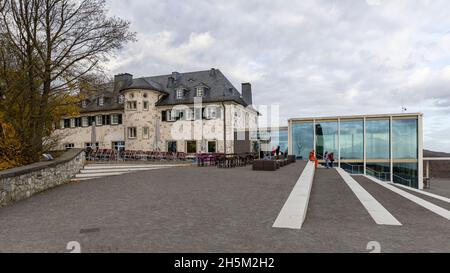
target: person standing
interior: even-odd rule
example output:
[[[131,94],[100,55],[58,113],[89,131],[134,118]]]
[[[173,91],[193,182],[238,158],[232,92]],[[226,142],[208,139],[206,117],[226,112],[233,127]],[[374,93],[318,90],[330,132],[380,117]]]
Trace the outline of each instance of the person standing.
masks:
[[[279,156],[280,154],[280,146],[278,145],[276,149],[276,156]]]
[[[330,168],[333,168],[334,166],[334,161],[335,161],[334,157],[334,153],[332,151],[329,155]]]
[[[326,151],[323,157],[324,162],[325,160],[325,165],[328,170],[329,168],[329,155],[328,151]]]
[[[315,156],[315,152],[316,151],[312,150],[309,155],[309,160],[315,163],[315,167],[317,170],[318,166],[318,161]]]

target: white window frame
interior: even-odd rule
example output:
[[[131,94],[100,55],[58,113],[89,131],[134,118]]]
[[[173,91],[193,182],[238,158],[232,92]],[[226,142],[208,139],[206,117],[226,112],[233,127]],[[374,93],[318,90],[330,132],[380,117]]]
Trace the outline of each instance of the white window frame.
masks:
[[[143,100],[143,110],[145,111],[149,111],[149,101],[145,100],[144,102]],[[147,105],[145,108],[146,103]]]
[[[206,141],[206,146],[207,146],[206,148],[208,153],[213,153],[211,152],[209,150],[209,144],[210,142],[214,142],[215,144],[215,149],[216,151],[214,153],[217,153],[218,148],[218,144],[217,140],[210,140]]]
[[[182,89],[177,89],[176,92],[176,98],[179,99],[179,100],[184,98],[184,90]]]
[[[99,98],[99,106],[103,106],[104,104],[104,97],[102,96],[100,97]]]
[[[202,87],[197,87],[196,90],[196,97],[203,97],[204,95],[204,88]]]
[[[127,138],[130,139],[136,139],[137,137],[137,127],[127,127]],[[134,130],[134,136],[129,136],[131,135],[130,133],[133,128]]]
[[[185,120],[188,121],[194,121],[195,119],[195,113],[194,109],[190,108],[186,110],[186,116]]]
[[[119,123],[119,115],[117,114],[112,114],[111,117],[111,125],[118,125]],[[116,121],[114,120],[117,119]]]
[[[74,149],[75,148],[75,144],[73,143],[67,143],[64,145],[65,149]]]
[[[83,118],[82,116],[82,127],[89,127],[89,122],[88,117],[84,116]]]
[[[87,100],[82,100],[82,108],[86,108],[87,106]]]
[[[142,130],[143,138],[144,139],[149,139],[149,127],[143,127],[143,132]]]
[[[92,145],[93,143],[89,142],[86,142],[85,144],[85,148],[94,148],[98,149],[99,147],[99,142],[97,142]]]
[[[137,101],[127,101],[127,105],[126,106],[127,110],[134,111],[138,110],[137,109]],[[133,107],[130,106],[135,106]]]
[[[169,152],[169,143],[175,143],[176,145],[175,144],[176,148],[176,152],[178,152],[178,141],[174,140],[167,140],[166,143],[166,151]]]
[[[166,117],[167,121],[172,122],[176,121],[175,112],[175,110],[169,109],[171,110],[167,110],[166,113]]]
[[[96,126],[102,126],[103,124],[103,116],[101,115],[97,115],[95,120],[96,124]]]
[[[119,104],[123,104],[125,100],[125,99],[124,95],[119,95],[118,98],[118,102]]]
[[[206,106],[205,117],[207,119],[217,119],[217,115],[218,107],[212,106],[208,106],[207,108]]]
[[[186,153],[190,153],[188,151],[188,143],[191,142],[195,142],[196,149],[195,153],[197,153],[199,150],[199,145],[198,141],[194,140],[186,140],[185,143],[185,149]]]
[[[70,121],[70,128],[75,128],[75,118],[71,118]]]

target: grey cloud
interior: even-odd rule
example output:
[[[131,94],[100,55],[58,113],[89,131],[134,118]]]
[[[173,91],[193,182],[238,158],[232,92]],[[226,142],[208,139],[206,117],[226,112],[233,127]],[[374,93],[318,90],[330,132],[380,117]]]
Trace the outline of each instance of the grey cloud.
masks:
[[[189,0],[183,1],[109,0],[110,13],[131,20],[133,29],[138,32],[138,42],[127,46],[108,65],[112,73],[129,72],[137,76],[143,76],[167,73],[174,71],[202,70],[214,67],[220,68],[238,88],[241,82],[252,81],[256,104],[280,104],[280,114],[283,124],[289,117],[352,114],[399,112],[404,104],[411,111],[425,113],[425,145],[429,147],[450,152],[450,143],[442,139],[442,135],[449,135],[450,65],[450,3],[446,1],[375,0],[365,1],[336,0],[308,1],[205,1]]]

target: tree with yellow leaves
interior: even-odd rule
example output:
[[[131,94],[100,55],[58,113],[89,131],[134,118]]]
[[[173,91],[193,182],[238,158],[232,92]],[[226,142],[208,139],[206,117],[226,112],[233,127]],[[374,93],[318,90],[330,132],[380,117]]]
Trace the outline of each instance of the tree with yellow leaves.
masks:
[[[102,71],[101,63],[107,60],[109,56],[126,42],[134,40],[135,34],[129,31],[129,22],[116,17],[109,17],[103,0],[0,0],[0,112],[14,129],[21,144],[19,148],[26,163],[37,162],[45,149],[43,142],[55,130],[53,125],[64,114],[74,113],[80,100],[79,91],[83,82]]]
[[[11,124],[5,121],[1,113],[0,114],[0,170],[2,170],[22,165],[25,162],[21,153],[22,149],[21,148],[21,144],[15,130]]]

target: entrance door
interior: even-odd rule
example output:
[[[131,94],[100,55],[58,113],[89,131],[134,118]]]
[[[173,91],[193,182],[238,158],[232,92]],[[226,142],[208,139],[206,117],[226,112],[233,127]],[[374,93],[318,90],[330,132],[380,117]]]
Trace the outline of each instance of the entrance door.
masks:
[[[119,153],[125,150],[125,142],[123,141],[119,141],[117,142],[112,142],[112,146],[114,150],[118,151]]]

